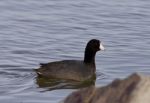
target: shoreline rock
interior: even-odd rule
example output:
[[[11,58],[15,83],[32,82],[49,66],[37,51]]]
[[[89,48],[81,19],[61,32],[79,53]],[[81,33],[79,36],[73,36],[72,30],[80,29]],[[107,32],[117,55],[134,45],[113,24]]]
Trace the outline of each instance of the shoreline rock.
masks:
[[[117,79],[113,81],[113,82],[108,85],[103,87],[97,88],[94,86],[88,87],[75,92],[74,92],[67,97],[64,101],[64,103],[149,103],[150,101],[150,77],[141,75],[136,73],[129,76],[129,77],[122,80]]]

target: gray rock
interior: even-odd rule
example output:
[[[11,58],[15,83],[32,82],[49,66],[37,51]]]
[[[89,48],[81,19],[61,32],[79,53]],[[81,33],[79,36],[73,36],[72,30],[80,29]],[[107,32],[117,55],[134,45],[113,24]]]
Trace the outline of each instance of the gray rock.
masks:
[[[137,74],[133,74],[127,78],[123,80],[115,79],[112,83],[108,85],[103,87],[97,88],[93,86],[79,90],[79,91],[74,92],[67,97],[64,101],[64,103],[150,103],[150,77],[144,76]]]

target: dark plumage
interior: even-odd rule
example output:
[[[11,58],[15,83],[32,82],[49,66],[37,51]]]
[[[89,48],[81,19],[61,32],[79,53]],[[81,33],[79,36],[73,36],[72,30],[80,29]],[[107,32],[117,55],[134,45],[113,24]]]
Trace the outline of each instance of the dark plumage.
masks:
[[[91,78],[95,73],[96,68],[95,63],[95,58],[96,52],[100,50],[104,50],[104,48],[99,40],[93,39],[89,41],[86,46],[85,51],[84,60],[80,61],[81,60],[67,60],[51,62],[46,64],[40,64],[41,66],[40,68],[36,70],[37,74],[44,77],[55,78],[63,79],[67,79],[79,81],[83,81]]]

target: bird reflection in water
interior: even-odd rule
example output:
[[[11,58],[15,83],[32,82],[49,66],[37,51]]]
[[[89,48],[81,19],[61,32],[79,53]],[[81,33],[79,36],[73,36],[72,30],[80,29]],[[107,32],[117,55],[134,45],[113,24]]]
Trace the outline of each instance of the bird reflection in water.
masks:
[[[66,80],[54,78],[48,78],[40,76],[37,76],[36,79],[36,84],[37,84],[39,88],[44,88],[49,91],[53,90],[62,89],[75,89],[87,87],[93,85],[95,85],[96,75],[95,73],[91,78],[85,81],[81,82],[82,81],[78,82],[80,81]]]

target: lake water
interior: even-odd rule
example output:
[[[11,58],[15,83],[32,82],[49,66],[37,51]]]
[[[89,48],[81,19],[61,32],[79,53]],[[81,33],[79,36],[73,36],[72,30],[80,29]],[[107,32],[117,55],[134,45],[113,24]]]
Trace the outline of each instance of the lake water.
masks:
[[[62,100],[75,89],[62,89],[50,91],[38,87],[36,83],[36,75],[33,70],[34,68],[38,68],[40,63],[46,63],[52,61],[67,59],[83,59],[84,51],[85,46],[88,40],[95,38],[100,39],[103,43],[106,49],[105,51],[98,52],[96,56],[97,73],[96,86],[106,85],[116,78],[124,78],[132,73],[137,72],[146,74],[150,74],[150,0],[78,0],[1,0],[0,3],[0,103],[57,103]]]

